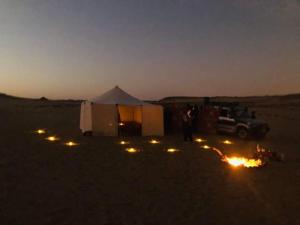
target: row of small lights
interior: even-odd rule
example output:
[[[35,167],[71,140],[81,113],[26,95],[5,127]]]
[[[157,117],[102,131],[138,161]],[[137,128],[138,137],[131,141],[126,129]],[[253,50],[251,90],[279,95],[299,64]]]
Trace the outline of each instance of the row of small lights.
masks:
[[[49,136],[45,139],[51,142],[59,141],[61,139],[56,136]],[[75,142],[71,141],[67,141],[69,142],[65,142],[64,145],[67,146],[71,147],[78,146],[79,144]],[[37,134],[42,135],[47,133],[46,130],[42,129],[38,129],[36,132]]]
[[[140,150],[130,147],[132,148],[126,148],[125,150],[130,153],[135,153],[140,152]],[[167,152],[172,153],[178,152],[181,150],[173,148],[169,148],[168,147]],[[151,144],[157,144],[161,143],[157,140],[153,139],[148,142]],[[221,142],[227,145],[231,145],[234,143],[228,140],[225,140]],[[197,142],[200,143],[206,142],[206,140],[199,138],[198,138],[194,140]],[[119,144],[123,145],[127,145],[131,144],[127,141],[123,141],[125,140],[119,142],[121,143]],[[208,145],[202,145],[204,146],[200,146],[204,149],[210,149],[213,148]]]
[[[246,167],[253,167],[253,159],[252,161],[250,160],[252,164],[249,166],[245,165],[246,159],[242,158],[232,157],[233,158],[228,158],[225,156],[226,157],[221,160],[223,161],[227,160],[226,161],[230,164],[236,167],[242,165]],[[222,152],[221,152],[217,149],[208,145],[202,145],[201,147],[204,149],[211,149],[215,151],[220,155],[223,157],[224,156]],[[140,152],[140,150],[132,147],[124,149],[129,153],[135,153]],[[78,143],[71,141],[67,142],[63,144],[70,147],[73,147],[79,145]],[[60,140],[58,137],[54,136],[49,136],[45,139],[52,142]],[[178,152],[181,150],[173,148],[168,148],[166,151],[169,153],[173,153]],[[40,129],[35,132],[40,135],[46,134],[46,130],[42,129]],[[158,144],[161,142],[160,141],[153,139],[148,142],[151,144]],[[227,145],[231,145],[234,143],[228,140],[225,140],[221,142]],[[206,142],[206,140],[199,138],[198,138],[194,140],[197,142],[200,143]],[[124,140],[119,143],[122,145],[127,145],[130,143]]]
[[[129,147],[131,148],[126,148],[125,150],[129,153],[135,153],[140,152],[140,150],[135,148]],[[178,152],[181,150],[173,148],[168,148],[166,151],[169,153],[173,153]],[[157,145],[155,144],[160,144],[160,141],[153,139],[149,141],[150,144]],[[120,141],[120,144],[123,145],[128,145],[131,144],[127,141]]]
[[[233,142],[229,140],[225,140],[220,143],[222,143],[228,145],[232,145],[233,143]],[[194,140],[197,142],[200,143],[206,142],[206,140],[199,138],[198,138]],[[202,145],[201,147],[205,149],[209,149],[212,148],[208,145]]]
[[[136,153],[141,151],[135,148],[131,147],[124,149],[129,153]],[[63,144],[70,147],[78,146],[80,144],[72,141],[69,141]],[[58,137],[54,136],[49,136],[45,139],[51,142],[54,142],[60,140]],[[169,153],[173,153],[178,152],[181,150],[174,148],[168,148],[167,151]],[[38,134],[43,135],[41,134],[46,134],[46,130],[42,129],[39,129],[35,132]],[[149,141],[149,143],[155,145],[160,143],[161,142],[155,139],[153,139]],[[202,143],[207,141],[204,139],[198,138],[194,140],[197,141],[195,142]],[[229,145],[233,144],[232,142],[228,140],[225,140],[221,142],[224,144]],[[127,141],[123,141],[125,140],[119,142],[122,145],[127,145],[131,144]],[[201,147],[204,149],[209,149],[212,148],[208,145],[202,145]]]

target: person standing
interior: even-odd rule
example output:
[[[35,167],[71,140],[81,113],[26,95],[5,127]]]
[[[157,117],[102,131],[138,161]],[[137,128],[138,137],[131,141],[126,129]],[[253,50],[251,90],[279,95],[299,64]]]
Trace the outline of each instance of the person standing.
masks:
[[[192,131],[192,110],[191,108],[187,108],[184,112],[182,116],[183,129],[184,141],[188,141],[193,142]]]
[[[192,131],[195,133],[199,132],[198,131],[198,123],[199,109],[198,105],[195,104],[192,109]]]

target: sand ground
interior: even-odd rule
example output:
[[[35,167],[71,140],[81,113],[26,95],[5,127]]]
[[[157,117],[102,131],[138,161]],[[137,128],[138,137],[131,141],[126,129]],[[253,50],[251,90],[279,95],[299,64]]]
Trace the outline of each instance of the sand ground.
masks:
[[[231,137],[198,134],[207,140],[209,145],[218,147],[228,154],[236,154],[248,156],[258,143],[267,148],[284,153],[287,160],[283,163],[272,163],[262,169],[235,169],[220,161],[216,154],[201,149],[199,144],[184,143],[181,136],[167,136],[161,139],[162,143],[154,146],[148,143],[149,138],[130,138],[131,146],[143,150],[136,154],[128,154],[118,142],[119,138],[99,137],[82,137],[78,129],[79,119],[79,102],[38,101],[3,98],[0,102],[0,119],[1,123],[0,142],[0,225],[38,225],[47,224],[51,225],[114,224],[154,224],[200,224],[237,225],[241,224],[276,225],[300,224],[300,107],[296,105],[254,106],[259,116],[270,122],[271,132],[263,141],[241,141]],[[55,143],[49,143],[41,136],[32,133],[36,128],[46,128],[49,133],[58,135],[62,140]],[[62,142],[73,139],[79,142],[80,146],[73,148],[65,147]],[[182,150],[174,154],[164,152],[167,147],[174,147]],[[231,146],[224,146],[220,141],[230,138],[235,144]]]

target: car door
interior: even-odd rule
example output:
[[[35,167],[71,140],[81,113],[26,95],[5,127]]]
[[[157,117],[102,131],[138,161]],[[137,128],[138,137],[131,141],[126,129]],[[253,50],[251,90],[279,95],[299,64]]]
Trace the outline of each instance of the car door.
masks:
[[[218,119],[218,131],[229,133],[233,133],[235,132],[236,120],[230,116],[230,110],[228,109],[221,109],[220,115]]]

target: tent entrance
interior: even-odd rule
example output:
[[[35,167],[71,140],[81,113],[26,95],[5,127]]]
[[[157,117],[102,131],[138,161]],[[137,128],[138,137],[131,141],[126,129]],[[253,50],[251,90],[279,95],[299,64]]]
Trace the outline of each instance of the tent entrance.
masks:
[[[118,128],[118,132],[119,136],[141,136],[142,134],[142,106],[135,106],[119,105],[117,106],[118,116],[118,124],[119,124]]]

